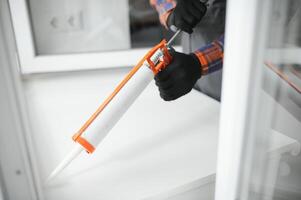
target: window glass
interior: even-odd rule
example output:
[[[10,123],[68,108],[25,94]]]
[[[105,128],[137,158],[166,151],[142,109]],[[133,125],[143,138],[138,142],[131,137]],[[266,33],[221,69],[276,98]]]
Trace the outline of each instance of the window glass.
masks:
[[[301,15],[301,1],[295,0],[284,1],[280,0],[272,0],[269,8],[271,12],[268,27],[264,27],[263,31],[267,39],[267,45],[264,50],[264,59],[262,62],[263,77],[262,90],[258,99],[252,102],[258,102],[259,114],[248,122],[249,126],[246,131],[249,139],[245,141],[245,151],[242,160],[244,162],[240,179],[242,188],[248,188],[248,190],[240,190],[238,193],[239,199],[257,199],[280,200],[301,199],[301,158],[300,154],[301,134],[301,72],[300,53],[301,39],[300,35]],[[269,52],[276,49],[273,54]]]
[[[151,7],[148,0],[52,0],[29,0],[28,2],[34,41],[35,42],[36,54],[57,54],[94,52],[120,50],[125,50],[133,48],[149,47],[157,43],[163,38],[169,38],[171,34],[161,26],[155,9]]]

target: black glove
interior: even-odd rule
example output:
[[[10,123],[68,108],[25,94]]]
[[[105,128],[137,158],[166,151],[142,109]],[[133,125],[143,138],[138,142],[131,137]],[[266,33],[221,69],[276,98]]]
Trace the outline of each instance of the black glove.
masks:
[[[205,14],[207,10],[207,9],[206,5],[198,0],[178,0],[175,8],[172,13],[168,16],[167,23],[168,27],[171,27],[171,25],[175,25],[178,28],[188,33],[192,33],[193,31],[192,29],[198,24]]]
[[[165,101],[169,101],[174,100],[190,92],[198,79],[201,77],[201,66],[199,61],[197,57],[193,54],[185,54],[173,51],[170,51],[171,55],[173,59],[171,63],[163,70],[155,76],[155,82],[159,89],[161,98],[165,100]]]

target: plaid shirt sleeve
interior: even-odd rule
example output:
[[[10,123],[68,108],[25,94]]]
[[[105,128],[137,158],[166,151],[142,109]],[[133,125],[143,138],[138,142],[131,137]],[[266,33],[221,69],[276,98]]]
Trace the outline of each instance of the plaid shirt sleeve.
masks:
[[[224,46],[224,36],[222,35],[219,39],[195,51],[194,53],[197,57],[198,58],[201,65],[201,74],[204,75],[209,74],[218,70],[222,68],[223,64]]]
[[[167,29],[167,19],[170,14],[175,7],[176,5],[176,1],[174,0],[150,0],[150,4],[156,9],[159,15],[159,17],[161,24],[165,26]]]

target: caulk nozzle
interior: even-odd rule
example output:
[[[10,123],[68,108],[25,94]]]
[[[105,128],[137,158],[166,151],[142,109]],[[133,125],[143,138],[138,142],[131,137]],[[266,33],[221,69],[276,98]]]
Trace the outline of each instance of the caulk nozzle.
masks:
[[[48,184],[56,177],[79,155],[83,149],[80,145],[77,145],[64,159],[52,172],[48,177],[45,182],[46,186]]]

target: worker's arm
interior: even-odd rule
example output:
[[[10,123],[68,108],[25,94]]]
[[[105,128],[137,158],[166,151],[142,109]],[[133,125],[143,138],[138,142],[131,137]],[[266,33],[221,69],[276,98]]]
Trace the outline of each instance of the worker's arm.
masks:
[[[201,68],[201,72],[202,76],[206,75],[221,69],[223,64],[224,46],[224,35],[222,35],[219,39],[195,51],[194,53],[197,57],[199,61]]]
[[[223,62],[224,36],[221,36],[219,39],[205,46],[190,54],[186,54],[173,51],[171,53],[173,59],[171,63],[167,67],[167,68],[160,72],[156,75],[155,80],[160,92],[160,95],[164,100],[169,101],[174,100],[190,92],[194,86],[197,80],[201,77],[216,71],[222,68]]]
[[[154,8],[155,7],[159,15],[160,21],[167,29],[171,27],[171,25],[173,25],[182,30],[188,33],[192,33],[193,32],[193,28],[196,26],[206,13],[207,9],[206,5],[199,0],[177,0],[177,2],[174,0],[150,0],[151,4]]]

